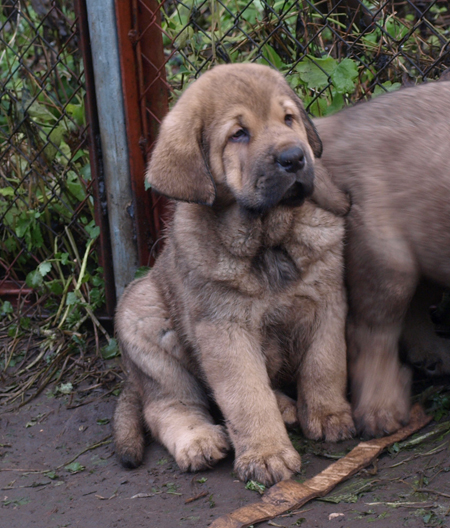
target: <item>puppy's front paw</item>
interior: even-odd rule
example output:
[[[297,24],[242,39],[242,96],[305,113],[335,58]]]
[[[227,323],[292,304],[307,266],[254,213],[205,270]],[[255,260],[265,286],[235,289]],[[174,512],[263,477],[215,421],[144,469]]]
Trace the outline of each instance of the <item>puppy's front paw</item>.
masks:
[[[287,446],[281,449],[271,449],[266,447],[263,449],[250,449],[246,451],[236,459],[234,468],[238,476],[242,481],[255,480],[269,486],[282,480],[288,479],[294,474],[299,472],[301,468],[301,458],[297,451],[291,446]]]
[[[230,447],[229,441],[225,430],[222,426],[209,424],[203,424],[194,428],[190,431],[185,431],[177,438],[174,453],[176,461],[181,471],[196,471],[209,468],[225,457]]]
[[[410,400],[411,372],[405,367],[400,367],[396,374],[394,379],[386,380],[375,388],[373,379],[363,385],[358,399],[358,394],[354,399],[354,418],[358,431],[365,437],[380,437],[394,432],[409,422],[410,414]]]
[[[307,412],[299,411],[299,417],[303,432],[308,438],[316,440],[324,440],[334,442],[350,438],[356,433],[352,416],[350,404],[343,400],[341,404],[337,409],[326,407],[319,409],[309,408]]]

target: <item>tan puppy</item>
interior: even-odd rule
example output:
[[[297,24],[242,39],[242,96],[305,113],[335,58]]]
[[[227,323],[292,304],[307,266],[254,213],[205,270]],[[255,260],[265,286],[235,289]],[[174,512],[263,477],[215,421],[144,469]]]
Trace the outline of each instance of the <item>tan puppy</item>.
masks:
[[[321,143],[300,102],[281,75],[268,67],[248,64],[215,67],[190,86],[164,120],[146,178],[159,193],[194,204],[178,202],[163,251],[152,271],[144,278],[134,281],[126,290],[117,308],[116,327],[128,373],[128,382],[120,398],[115,415],[115,438],[117,451],[124,465],[133,468],[142,462],[144,448],[143,425],[170,451],[183,471],[205,469],[224,457],[231,444],[236,454],[235,468],[239,477],[269,484],[291,476],[300,469],[300,457],[289,440],[283,420],[290,424],[298,421],[309,438],[335,440],[351,437],[353,427],[350,407],[346,399],[345,292],[343,286],[343,221],[306,200],[313,192],[315,156],[320,156]],[[215,424],[208,411],[210,397],[216,401],[225,419],[225,427]],[[286,383],[295,383],[298,394],[297,403],[276,390]]]
[[[450,82],[439,82],[403,89],[314,122],[322,140],[324,152],[322,161],[338,188],[351,196],[352,207],[347,219],[348,237],[346,261],[349,302],[349,314],[347,338],[354,416],[359,429],[369,435],[379,435],[396,430],[409,419],[410,397],[410,374],[399,362],[398,347],[406,312],[420,279],[424,278],[448,287],[450,280]],[[404,338],[407,344],[419,346],[415,353],[423,353],[425,342],[443,344],[433,335],[431,325],[424,322],[422,328],[409,329]],[[427,321],[423,303],[417,298],[409,313],[413,321]],[[421,290],[418,295],[436,303],[435,294]]]

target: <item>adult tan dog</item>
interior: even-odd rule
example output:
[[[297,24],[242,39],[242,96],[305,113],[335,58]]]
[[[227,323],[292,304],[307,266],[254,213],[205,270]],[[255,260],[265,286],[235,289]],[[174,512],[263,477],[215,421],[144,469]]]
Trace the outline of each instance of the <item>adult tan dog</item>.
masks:
[[[292,446],[284,424],[299,421],[308,438],[337,440],[352,436],[353,428],[350,406],[346,400],[345,292],[343,286],[343,220],[307,201],[314,188],[314,159],[321,154],[321,143],[300,102],[281,75],[265,66],[246,64],[215,67],[190,86],[165,119],[145,177],[156,190],[178,200],[164,249],[153,270],[144,278],[134,281],[126,290],[117,308],[116,327],[129,378],[115,412],[115,446],[124,466],[134,467],[142,462],[144,449],[143,424],[171,453],[182,470],[206,469],[224,457],[231,443],[235,451],[235,469],[241,480],[254,479],[269,485],[300,470],[300,456]],[[217,403],[225,418],[225,427],[215,424],[208,410],[210,397]],[[277,390],[289,381],[297,385],[297,404]]]
[[[394,431],[409,420],[410,396],[410,374],[399,362],[398,345],[406,311],[421,278],[449,287],[450,280],[450,82],[438,82],[400,90],[345,110],[333,116],[314,121],[323,143],[324,154],[322,160],[337,187],[351,196],[352,206],[347,218],[348,238],[346,259],[349,306],[347,338],[354,416],[358,429],[369,435],[379,435]],[[425,348],[427,342],[442,345],[430,330],[430,323],[406,333],[407,344]],[[411,310],[413,321],[421,320],[420,299],[416,298]],[[429,331],[427,339],[419,333]],[[433,302],[426,290],[425,299]]]

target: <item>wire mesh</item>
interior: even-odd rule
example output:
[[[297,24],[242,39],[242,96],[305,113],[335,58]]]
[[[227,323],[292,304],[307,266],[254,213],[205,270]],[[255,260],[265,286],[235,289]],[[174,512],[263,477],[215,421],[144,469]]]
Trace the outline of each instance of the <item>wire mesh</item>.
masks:
[[[8,0],[0,5],[0,245],[0,292],[6,293],[33,289],[46,299],[41,305],[57,310],[62,298],[63,305],[74,291],[87,248],[91,249],[93,239],[99,234],[95,223],[85,115],[85,92],[83,64],[80,53],[73,4],[70,0],[51,1],[45,0]],[[86,302],[95,308],[103,303],[103,288],[91,289],[92,281],[99,283],[103,279],[93,252],[86,260],[87,273],[78,289]]]
[[[162,1],[159,6],[160,24],[154,12],[154,3],[150,0],[138,0],[141,13],[151,11],[153,17],[147,27],[140,27],[140,39],[148,31],[161,31],[164,44],[164,64],[155,65],[148,57],[148,50],[142,49],[140,60],[145,65],[154,69],[153,81],[144,85],[141,97],[146,98],[154,85],[161,77],[166,76],[165,89],[175,94],[184,88],[188,82],[216,63],[255,61],[275,67],[284,73],[291,85],[302,97],[309,111],[317,116],[337,111],[346,103],[351,102],[397,88],[402,84],[438,78],[450,65],[449,41],[450,15],[449,2],[441,0],[366,1],[362,0],[224,0],[212,1],[206,0]],[[150,120],[158,118],[147,104],[147,115]]]

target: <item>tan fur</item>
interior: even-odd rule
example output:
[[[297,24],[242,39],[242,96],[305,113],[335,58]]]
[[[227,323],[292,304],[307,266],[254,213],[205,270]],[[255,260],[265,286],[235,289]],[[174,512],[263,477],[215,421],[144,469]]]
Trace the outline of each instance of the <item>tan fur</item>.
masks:
[[[289,440],[283,420],[293,426],[298,420],[309,438],[335,440],[349,437],[354,429],[350,409],[346,400],[345,293],[343,286],[343,220],[304,199],[313,191],[314,157],[321,154],[321,143],[301,104],[281,75],[264,66],[248,65],[219,66],[205,74],[186,91],[165,120],[147,172],[147,180],[163,194],[195,203],[177,203],[164,250],[149,275],[133,282],[124,293],[117,310],[116,327],[128,373],[128,388],[120,398],[115,417],[116,449],[125,465],[135,466],[142,461],[142,435],[135,412],[125,415],[138,392],[143,418],[153,437],[163,443],[183,470],[198,470],[215,464],[232,445],[236,454],[235,469],[241,480],[255,479],[268,484],[287,478],[300,469],[300,457]],[[217,403],[225,419],[225,426],[215,424],[208,410],[210,397]],[[296,404],[278,390],[289,382],[297,386],[298,398]],[[248,135],[243,138],[235,133],[244,129]]]
[[[400,90],[345,110],[333,116],[314,121],[323,143],[324,154],[321,161],[338,189],[350,195],[352,205],[347,221],[346,267],[349,298],[349,314],[347,336],[354,416],[359,429],[369,435],[379,435],[396,430],[409,419],[410,374],[399,362],[398,345],[409,304],[414,295],[420,279],[425,278],[443,286],[450,286],[450,209],[448,201],[450,194],[450,82],[438,82]],[[424,292],[419,291],[409,313],[410,321],[422,320],[421,328],[412,329],[408,324],[403,340],[411,346],[414,341],[423,350],[424,339],[437,343],[431,327],[422,316],[426,303],[419,301]],[[329,196],[326,205],[331,209]]]

